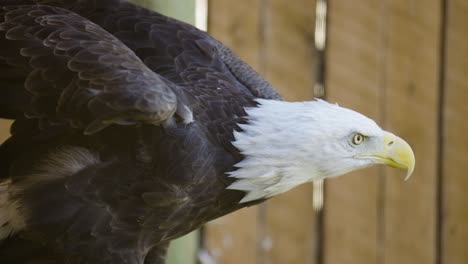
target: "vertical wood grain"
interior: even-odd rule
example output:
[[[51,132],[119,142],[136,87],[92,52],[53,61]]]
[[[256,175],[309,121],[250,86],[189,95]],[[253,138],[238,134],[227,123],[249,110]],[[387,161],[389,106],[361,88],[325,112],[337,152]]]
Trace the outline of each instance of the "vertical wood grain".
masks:
[[[443,183],[442,246],[442,264],[463,264],[468,262],[468,230],[467,226],[468,220],[468,172],[468,106],[467,102],[468,86],[468,2],[463,0],[448,0],[446,32],[447,37],[446,42],[445,81],[444,86],[445,98],[443,111],[443,142],[442,179]]]
[[[376,168],[328,182],[325,217],[325,263],[434,263],[436,256],[436,216],[437,210],[436,195],[438,110],[440,55],[441,2],[437,0],[431,1],[360,1],[359,4],[337,0],[330,3],[328,62],[328,90],[329,98],[359,111],[378,121],[382,126],[407,140],[416,152],[417,168],[410,182],[403,182],[404,172],[393,169]],[[384,178],[377,178],[378,171],[382,172]]]
[[[244,60],[257,70],[259,70],[260,64],[260,48],[261,43],[260,28],[260,22],[259,18],[261,5],[259,0],[252,1],[244,0],[233,1],[227,0],[215,0],[209,2],[208,32],[233,50]],[[205,226],[205,235],[207,249],[210,254],[218,263],[229,264],[251,264],[256,263],[257,257],[258,235],[257,237],[258,213],[258,206],[254,207],[243,209],[211,222]]]
[[[7,139],[10,133],[9,134],[9,129],[12,121],[4,119],[0,119],[0,143]]]
[[[263,13],[264,27],[263,57],[264,75],[272,84],[287,100],[294,101],[310,100],[313,96],[313,88],[315,80],[315,51],[314,40],[315,18],[315,0],[270,0],[265,2]],[[314,231],[315,216],[312,201],[312,184],[305,184],[267,202],[265,214],[265,233],[261,238],[263,253],[262,263],[280,264],[287,263],[315,263],[316,252],[313,252],[316,238]]]
[[[310,100],[313,96],[313,86],[315,82],[315,47],[314,41],[315,19],[315,0],[297,0],[293,1],[281,0],[268,0],[263,7],[264,16],[263,20],[264,26],[264,39],[262,48],[264,56],[264,75],[283,96],[289,101]]]
[[[385,186],[384,259],[385,263],[418,264],[426,264],[435,263],[437,255],[437,205],[438,132],[439,80],[441,65],[440,57],[441,29],[441,0],[424,1],[420,0],[410,1],[398,0],[396,1],[386,1],[386,29],[387,39],[385,51],[386,55],[385,112],[386,117],[384,127],[405,139],[411,144],[416,156],[416,168],[412,177],[408,182],[403,181],[405,173],[394,169],[385,169]]]
[[[257,232],[257,225],[258,207],[250,207],[235,212],[228,215],[212,221],[206,224],[204,229],[205,233],[205,242],[206,248],[211,257],[217,262],[214,263],[233,264],[241,263],[252,264],[257,263],[257,243],[258,239]]]
[[[245,61],[255,69],[259,70],[260,66],[261,40],[261,25],[260,20],[261,0],[248,1],[248,0],[231,1],[227,0],[215,0],[209,2],[208,32],[217,39],[230,48]]]
[[[384,79],[382,74],[384,58],[382,51],[383,42],[382,37],[382,9],[380,0],[350,1],[342,0],[330,1],[329,11],[326,61],[327,65],[326,78],[328,100],[360,112],[379,122],[382,120],[382,109],[380,105],[382,98],[382,88]],[[378,263],[379,234],[378,230],[379,216],[379,168],[374,168],[358,171],[336,179],[327,180],[325,194],[324,231],[325,239],[323,256],[325,264],[355,264],[359,263],[374,264]]]

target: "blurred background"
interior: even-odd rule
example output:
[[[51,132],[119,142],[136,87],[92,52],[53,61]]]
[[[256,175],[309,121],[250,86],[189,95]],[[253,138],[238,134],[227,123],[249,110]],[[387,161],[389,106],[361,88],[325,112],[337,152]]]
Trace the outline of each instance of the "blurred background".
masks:
[[[133,0],[137,3],[193,24],[207,31],[232,49],[266,78],[289,100],[297,101],[320,97],[358,111],[376,120],[382,127],[395,133],[408,141],[415,151],[417,162],[415,172],[409,181],[403,182],[405,171],[375,167],[334,179],[302,186],[256,207],[247,208],[207,224],[203,229],[177,241],[171,248],[171,264],[189,263],[221,264],[468,264],[468,203],[468,136],[468,1],[464,0],[233,0]],[[8,123],[3,121],[1,132],[4,139],[7,135]]]

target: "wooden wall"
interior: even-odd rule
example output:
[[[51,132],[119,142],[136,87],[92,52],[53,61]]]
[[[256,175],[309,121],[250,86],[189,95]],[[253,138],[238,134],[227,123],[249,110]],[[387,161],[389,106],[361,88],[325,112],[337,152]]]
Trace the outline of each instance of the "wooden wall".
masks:
[[[329,99],[358,110],[376,119],[384,128],[394,132],[410,142],[417,156],[417,168],[411,180],[404,182],[400,171],[384,168],[374,168],[329,182],[326,192],[325,225],[325,263],[437,263],[437,212],[438,152],[438,136],[440,95],[441,47],[442,6],[440,1],[392,1],[370,0],[360,1],[357,6],[346,0],[337,0],[330,3],[329,34],[327,88]],[[345,251],[337,255],[337,245]]]
[[[369,264],[386,263],[415,264],[457,264],[468,263],[468,186],[468,107],[467,101],[468,91],[468,2],[461,0],[365,0],[359,1],[329,0],[325,80],[327,99],[366,114],[377,121],[382,127],[407,139],[415,151],[417,163],[413,177],[405,183],[403,171],[379,167],[363,170],[326,182],[323,218],[312,210],[312,186],[302,186],[259,207],[246,209],[208,224],[206,230],[208,249],[219,263],[259,263]],[[311,97],[316,76],[313,38],[315,1],[262,0],[252,1],[212,0],[209,11],[209,32],[229,46],[261,73],[289,100],[306,100]],[[322,222],[319,236],[313,227]]]
[[[464,0],[451,0],[447,2],[446,13],[444,45],[444,75],[442,81],[443,89],[441,118],[440,122],[441,128],[440,135],[442,143],[440,151],[440,168],[441,178],[439,187],[441,192],[440,211],[441,216],[440,255],[441,263],[457,264],[468,263],[468,191],[468,113],[468,106],[467,102],[468,86],[468,2]]]

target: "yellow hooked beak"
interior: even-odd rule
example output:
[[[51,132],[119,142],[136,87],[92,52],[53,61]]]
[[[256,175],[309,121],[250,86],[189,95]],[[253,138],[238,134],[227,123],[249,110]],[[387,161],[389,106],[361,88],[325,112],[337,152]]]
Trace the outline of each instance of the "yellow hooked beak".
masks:
[[[364,158],[364,157],[372,160],[379,164],[382,164],[397,168],[407,169],[407,174],[405,180],[408,180],[412,173],[414,169],[415,165],[415,157],[413,151],[407,142],[391,133],[384,131],[383,143],[383,147],[381,151],[374,153],[367,153],[360,157]]]

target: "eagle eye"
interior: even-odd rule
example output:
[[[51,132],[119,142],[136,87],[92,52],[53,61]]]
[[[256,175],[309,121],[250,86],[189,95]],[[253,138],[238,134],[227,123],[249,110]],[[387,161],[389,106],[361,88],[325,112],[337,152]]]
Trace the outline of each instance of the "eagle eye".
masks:
[[[365,141],[366,137],[363,135],[359,133],[357,133],[353,135],[352,141],[353,145],[359,145],[363,143]]]

